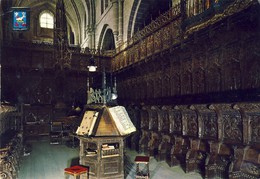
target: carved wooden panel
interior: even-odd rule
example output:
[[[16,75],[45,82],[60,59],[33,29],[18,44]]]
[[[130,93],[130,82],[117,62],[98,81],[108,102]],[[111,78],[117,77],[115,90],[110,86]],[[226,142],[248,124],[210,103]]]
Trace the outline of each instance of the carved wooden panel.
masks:
[[[192,62],[190,58],[186,58],[188,59],[182,60],[181,69],[182,67],[181,82],[181,93],[184,94],[188,94],[192,93]]]
[[[209,55],[207,63],[208,63],[206,71],[206,75],[207,83],[206,81],[207,88],[207,92],[211,92],[220,91],[222,85],[221,83],[222,79],[221,74],[221,69],[220,67],[222,62],[221,61],[221,49],[216,49],[209,52]]]
[[[134,60],[135,58],[134,56],[135,52],[135,48],[134,47],[130,47],[129,51],[128,49],[129,57],[130,64],[132,64],[136,61]]]
[[[182,94],[181,93],[181,84],[180,63],[179,61],[175,61],[172,65],[171,74],[171,95],[173,96]]]
[[[238,102],[237,107],[241,114],[243,121],[243,133],[244,143],[249,145],[254,146],[254,148],[260,149],[260,104],[258,103],[239,103]]]
[[[158,131],[161,132],[168,133],[169,131],[169,114],[168,109],[169,111],[169,106],[163,106],[160,110],[159,108],[158,115]]]
[[[154,81],[151,77],[150,75],[148,78],[147,88],[148,86],[147,90],[148,89],[147,97],[149,98],[153,98],[154,96]]]
[[[215,104],[211,107],[214,107],[220,117],[219,126],[219,139],[225,142],[225,143],[236,144],[242,144],[243,142],[243,122],[241,116],[241,115],[238,110],[233,109],[233,106],[230,104]]]
[[[188,136],[197,137],[198,135],[198,118],[196,112],[194,110],[190,109],[186,106],[180,106],[180,107],[182,111],[182,119],[183,131],[182,131],[184,136]],[[191,108],[193,108],[192,105]]]
[[[193,80],[193,94],[197,94],[204,93],[205,91],[206,82],[205,77],[205,55],[202,54],[204,53],[199,53],[193,56]]]
[[[147,110],[147,107],[143,107],[141,111],[141,117],[140,115],[141,119],[141,128],[144,129],[148,129],[149,127],[149,114]]]
[[[153,34],[154,38],[154,52],[157,52],[161,50],[161,35],[160,31],[158,31]]]
[[[161,30],[162,38],[162,46],[163,44],[162,48],[165,49],[169,48],[172,42],[171,39],[171,27],[172,26],[168,25],[166,27]]]
[[[254,146],[260,148],[260,114],[251,114],[249,118],[249,141],[252,145],[256,145],[258,146]]]
[[[171,27],[172,25],[171,29],[172,28],[171,32],[173,33],[171,33],[172,37],[172,43],[175,44],[179,43],[180,41],[180,25],[178,21],[177,20],[173,22],[172,21]]]
[[[133,48],[134,48],[134,53],[133,54],[134,58],[134,62],[135,62],[139,61],[140,55],[140,43],[136,44]]]
[[[169,131],[170,129],[169,133],[178,134],[182,134],[182,115],[180,109],[177,108],[179,107],[175,107],[175,108],[170,110],[169,113],[170,127]]]
[[[154,41],[153,40],[154,36],[150,35],[152,36],[147,37],[147,56],[152,55],[154,50]]]
[[[163,75],[162,82],[162,97],[166,97],[171,95],[171,90],[172,86],[171,85],[170,70],[168,67],[164,72],[165,74]]]
[[[259,56],[257,55],[257,51],[259,51],[260,47],[260,43],[258,39],[254,37],[253,39],[248,39],[248,41],[246,41],[243,47],[243,52],[244,52],[241,58],[242,58],[243,62],[242,60],[243,75],[242,76],[244,84],[244,88],[259,88],[260,86],[260,77],[259,73],[260,65]],[[251,43],[254,42],[256,43]]]
[[[225,90],[233,90],[240,89],[241,87],[241,78],[240,59],[240,53],[239,42],[236,42],[229,45],[225,48],[224,59],[226,59],[225,63],[223,64],[224,66],[224,73],[223,77],[224,81],[224,86],[223,86]]]
[[[223,134],[223,139],[225,142],[234,143],[241,143],[243,139],[242,130],[242,120],[239,113],[235,112],[224,112],[223,115],[223,126],[222,130],[224,135]]]
[[[199,124],[199,137],[203,139],[212,139],[217,140],[218,138],[218,117],[215,111],[210,109],[205,105],[194,105],[194,106],[198,112],[199,118],[198,116]]]
[[[158,131],[158,108],[157,106],[153,106],[148,110],[149,116],[149,130],[156,131]]]
[[[146,39],[140,42],[140,59],[144,59],[146,57],[147,53],[147,40]]]
[[[163,88],[162,83],[162,74],[160,71],[155,74],[156,79],[154,81],[154,89],[153,87],[154,91],[154,97],[161,97],[162,95],[162,86]]]

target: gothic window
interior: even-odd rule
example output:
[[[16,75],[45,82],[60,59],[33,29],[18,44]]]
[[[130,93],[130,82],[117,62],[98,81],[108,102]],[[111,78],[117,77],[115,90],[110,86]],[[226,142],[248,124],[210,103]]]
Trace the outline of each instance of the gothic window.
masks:
[[[39,19],[40,23],[40,27],[43,28],[53,29],[54,25],[54,15],[50,12],[48,11],[44,11],[40,14]]]

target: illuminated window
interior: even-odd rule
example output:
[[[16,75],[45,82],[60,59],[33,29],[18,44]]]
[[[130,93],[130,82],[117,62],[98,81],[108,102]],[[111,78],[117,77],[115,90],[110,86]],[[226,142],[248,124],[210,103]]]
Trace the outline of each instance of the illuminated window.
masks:
[[[48,12],[44,11],[46,12],[43,12],[40,16],[40,27],[42,28],[46,28],[53,29],[54,27],[54,17],[52,13]]]

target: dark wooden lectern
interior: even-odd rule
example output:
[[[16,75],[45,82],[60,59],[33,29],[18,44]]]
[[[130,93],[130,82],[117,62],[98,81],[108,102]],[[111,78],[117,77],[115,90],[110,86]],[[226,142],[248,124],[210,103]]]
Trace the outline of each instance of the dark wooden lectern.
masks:
[[[124,139],[131,133],[137,131],[130,119],[124,107],[122,106],[117,106],[111,107],[104,105],[87,105],[83,113],[81,124],[78,128],[77,132],[77,136],[80,141],[80,164],[89,167],[89,179],[124,179]]]

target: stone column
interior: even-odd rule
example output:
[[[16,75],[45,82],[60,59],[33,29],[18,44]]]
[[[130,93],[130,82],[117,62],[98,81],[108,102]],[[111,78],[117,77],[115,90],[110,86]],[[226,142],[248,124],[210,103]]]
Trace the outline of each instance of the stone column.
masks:
[[[94,49],[95,47],[95,32],[93,27],[91,26],[90,25],[87,29],[87,33],[89,38],[88,42],[89,40],[89,47],[90,49]]]
[[[119,11],[118,4],[118,0],[112,0],[112,7],[113,17],[111,18],[115,19],[115,21],[113,27],[113,32],[116,42],[118,41],[118,34],[119,36],[118,30],[119,14],[118,15]]]
[[[118,21],[118,27],[119,25],[118,29],[119,33],[118,34],[118,42],[119,44],[123,42],[123,6],[124,0],[119,0],[118,7],[119,11],[118,12],[119,17],[117,18],[119,18]]]

